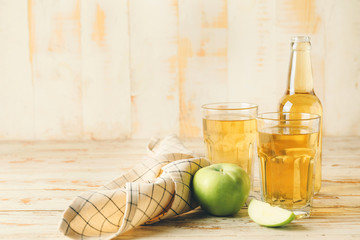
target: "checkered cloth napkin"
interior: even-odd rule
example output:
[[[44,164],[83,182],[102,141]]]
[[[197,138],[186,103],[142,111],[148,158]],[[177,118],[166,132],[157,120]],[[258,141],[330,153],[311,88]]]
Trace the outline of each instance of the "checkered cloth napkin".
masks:
[[[60,231],[70,238],[77,239],[110,239],[115,237],[142,224],[148,224],[184,213],[193,209],[198,206],[191,199],[190,184],[193,176],[197,170],[210,164],[206,159],[196,156],[184,146],[176,136],[169,136],[160,140],[152,140],[149,145],[150,153],[146,160],[129,171],[111,182],[93,191],[86,192],[75,198],[71,204],[65,211],[59,227]]]

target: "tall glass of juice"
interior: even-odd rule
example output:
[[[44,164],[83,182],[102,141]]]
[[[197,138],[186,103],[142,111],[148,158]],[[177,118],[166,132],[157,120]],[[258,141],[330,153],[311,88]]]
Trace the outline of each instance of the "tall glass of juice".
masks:
[[[258,108],[257,104],[233,102],[226,103],[218,103],[206,104],[202,106],[203,124],[203,134],[206,147],[206,154],[208,159],[214,163],[231,163],[236,164],[244,169],[248,174],[251,180],[253,175],[253,168],[254,158],[256,158],[256,137],[257,133],[256,126],[256,119]]]
[[[297,218],[309,217],[313,198],[315,182],[315,161],[320,153],[319,142],[319,136],[321,117],[315,114],[291,112],[262,113],[257,117],[258,137],[258,153],[260,164],[261,197],[263,201],[292,211],[296,214]]]

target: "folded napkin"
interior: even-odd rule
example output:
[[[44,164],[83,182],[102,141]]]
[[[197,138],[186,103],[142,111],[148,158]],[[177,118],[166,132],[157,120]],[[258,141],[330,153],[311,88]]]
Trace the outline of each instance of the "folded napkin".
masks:
[[[67,236],[74,239],[110,239],[115,237],[142,224],[148,224],[184,213],[193,209],[198,206],[191,200],[190,184],[193,176],[197,170],[210,164],[206,159],[198,157],[186,148],[176,136],[169,136],[161,140],[157,139],[152,140],[148,146],[150,151],[149,155],[146,160],[129,171],[111,182],[93,191],[86,192],[75,198],[71,204],[65,211],[59,229]]]

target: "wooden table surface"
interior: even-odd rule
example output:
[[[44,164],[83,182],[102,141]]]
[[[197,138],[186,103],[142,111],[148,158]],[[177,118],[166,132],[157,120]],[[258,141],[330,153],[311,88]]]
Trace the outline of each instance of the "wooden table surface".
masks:
[[[70,203],[73,198],[82,192],[94,189],[111,180],[141,161],[147,152],[146,148],[147,140],[128,140],[124,141],[78,142],[0,142],[0,239],[67,239],[56,229],[63,211]],[[323,179],[321,193],[315,196],[311,218],[297,220],[283,228],[267,228],[259,226],[250,220],[247,214],[247,209],[243,209],[236,215],[232,217],[212,217],[200,210],[169,220],[164,221],[148,226],[142,226],[118,238],[120,239],[258,239],[360,239],[360,138],[356,137],[324,138],[323,151]],[[187,146],[198,153],[202,152],[202,141],[199,139],[185,140]]]

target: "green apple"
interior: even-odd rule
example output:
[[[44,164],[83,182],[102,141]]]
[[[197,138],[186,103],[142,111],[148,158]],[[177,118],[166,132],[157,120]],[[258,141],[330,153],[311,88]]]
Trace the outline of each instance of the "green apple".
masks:
[[[236,214],[244,204],[248,197],[250,189],[250,179],[246,172],[240,167],[234,164],[226,163],[222,163],[216,164],[198,170],[194,176],[192,184],[193,192],[196,199],[204,210],[213,215],[218,216],[226,216]]]
[[[250,203],[248,209],[248,213],[251,219],[258,224],[263,226],[272,227],[279,227],[285,225],[289,223],[293,220],[295,219],[295,214],[292,212],[285,209],[283,209],[279,207],[274,207],[267,203],[253,199]]]

